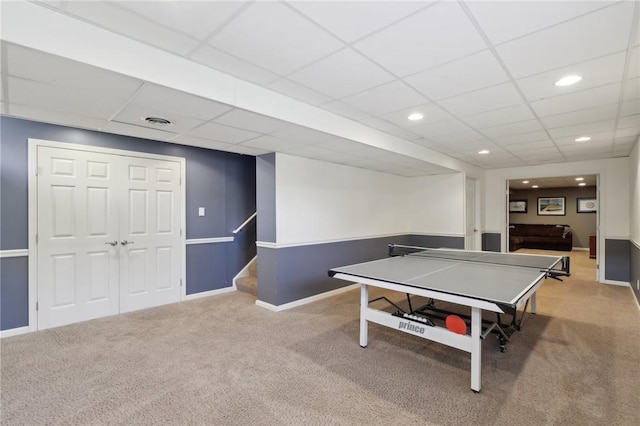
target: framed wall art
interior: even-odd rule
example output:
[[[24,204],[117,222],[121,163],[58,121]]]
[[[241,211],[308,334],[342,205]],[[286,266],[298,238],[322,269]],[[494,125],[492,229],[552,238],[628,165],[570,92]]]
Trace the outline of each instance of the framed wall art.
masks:
[[[509,212],[512,213],[527,213],[528,209],[527,202],[527,200],[510,200],[509,203]]]
[[[577,213],[595,213],[597,210],[597,198],[577,198]]]
[[[541,216],[563,216],[566,214],[565,203],[565,197],[539,197],[537,200],[538,203],[537,208],[537,214]]]

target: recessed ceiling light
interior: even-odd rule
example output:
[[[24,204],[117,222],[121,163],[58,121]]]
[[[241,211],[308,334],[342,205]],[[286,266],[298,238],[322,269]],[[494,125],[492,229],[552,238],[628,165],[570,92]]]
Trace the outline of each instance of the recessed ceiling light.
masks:
[[[585,179],[582,177],[576,177],[575,180],[578,181],[582,181]]]
[[[532,188],[537,188],[540,186],[536,185],[532,185]]]
[[[581,182],[580,184],[579,182],[579,186],[586,186],[586,183],[585,182]]]
[[[585,142],[591,140],[591,137],[585,136],[581,136],[583,137],[576,138],[575,141],[578,142]]]
[[[527,184],[530,182],[527,180],[522,181],[523,184]]]
[[[161,117],[156,117],[150,116],[148,117],[141,117],[141,119],[149,124],[156,126],[164,127],[165,126],[170,126],[174,124],[169,120],[165,118]]]
[[[582,80],[582,77],[578,75],[568,75],[555,82],[555,86],[562,87],[572,85],[577,83]]]
[[[482,155],[486,154],[489,154],[490,152],[491,151],[484,149],[486,150],[482,150],[477,153]]]
[[[416,112],[411,114],[408,117],[409,120],[414,121],[418,121],[424,118],[423,114]]]

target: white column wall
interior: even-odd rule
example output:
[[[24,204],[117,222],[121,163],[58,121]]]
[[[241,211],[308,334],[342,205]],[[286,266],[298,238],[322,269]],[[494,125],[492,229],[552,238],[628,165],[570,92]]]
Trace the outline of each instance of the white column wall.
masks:
[[[405,178],[378,172],[277,153],[276,158],[276,241],[278,246],[294,245],[364,238],[405,233],[407,229],[404,213],[406,195]]]
[[[482,207],[485,213],[485,224],[484,228],[486,232],[498,232],[502,234],[502,248],[507,247],[506,225],[507,221],[506,210],[506,181],[512,179],[564,176],[587,174],[596,174],[600,175],[599,188],[599,198],[600,206],[599,217],[600,223],[598,244],[601,249],[600,253],[604,256],[604,239],[609,238],[621,238],[628,239],[630,235],[630,213],[631,213],[629,184],[630,180],[629,167],[630,161],[628,157],[611,159],[579,162],[552,164],[537,166],[499,169],[486,171],[484,183],[484,201]],[[605,262],[600,262],[599,277],[600,281],[604,281],[605,271]]]
[[[276,245],[280,247],[412,233],[435,235],[464,235],[464,173],[456,173],[415,178],[408,178],[362,169],[277,153],[276,158]]]
[[[412,178],[408,180],[407,187],[409,191],[406,210],[408,231],[413,234],[445,235],[452,236],[464,236],[465,232],[464,228],[465,220],[464,208],[465,196],[465,177],[463,173],[454,173],[450,174]]]
[[[631,240],[640,246],[640,138],[639,138],[630,156],[630,232]]]

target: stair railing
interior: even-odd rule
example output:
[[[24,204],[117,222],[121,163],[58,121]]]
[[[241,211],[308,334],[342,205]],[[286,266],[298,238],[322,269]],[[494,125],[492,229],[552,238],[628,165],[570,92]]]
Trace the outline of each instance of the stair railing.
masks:
[[[236,234],[239,232],[246,226],[257,216],[257,212],[254,212],[251,216],[244,221],[239,227],[232,231],[232,234]]]

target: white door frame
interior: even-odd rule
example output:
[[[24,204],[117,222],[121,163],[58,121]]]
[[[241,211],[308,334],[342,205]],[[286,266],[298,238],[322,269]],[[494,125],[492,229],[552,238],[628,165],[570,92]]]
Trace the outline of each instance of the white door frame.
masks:
[[[186,192],[185,188],[186,176],[186,158],[178,157],[87,145],[28,138],[28,145],[28,261],[29,321],[28,328],[29,332],[37,330],[37,311],[36,307],[38,291],[37,287],[38,279],[38,272],[37,246],[36,242],[37,230],[38,195],[37,190],[37,155],[38,147],[43,146],[55,148],[88,151],[107,154],[163,160],[179,162],[181,166],[180,187],[181,185],[180,208],[181,212],[180,229],[181,267],[181,295],[180,300],[185,300],[186,296]]]

